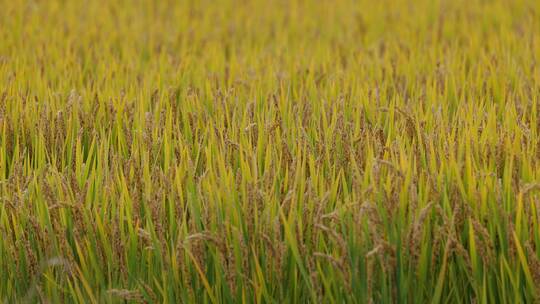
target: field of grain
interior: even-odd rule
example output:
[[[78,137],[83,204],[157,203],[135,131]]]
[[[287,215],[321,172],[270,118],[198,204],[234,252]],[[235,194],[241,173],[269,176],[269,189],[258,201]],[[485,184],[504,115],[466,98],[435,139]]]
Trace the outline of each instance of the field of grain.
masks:
[[[0,0],[0,303],[326,303],[532,303],[540,301],[540,3],[534,0],[119,0]]]

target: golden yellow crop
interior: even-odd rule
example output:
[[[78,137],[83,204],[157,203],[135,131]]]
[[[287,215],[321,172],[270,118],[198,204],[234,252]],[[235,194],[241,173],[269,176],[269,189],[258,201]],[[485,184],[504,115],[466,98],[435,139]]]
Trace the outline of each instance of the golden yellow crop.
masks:
[[[540,1],[533,0],[112,0],[0,0],[0,303],[36,302],[49,303],[309,303],[532,303],[540,299]]]

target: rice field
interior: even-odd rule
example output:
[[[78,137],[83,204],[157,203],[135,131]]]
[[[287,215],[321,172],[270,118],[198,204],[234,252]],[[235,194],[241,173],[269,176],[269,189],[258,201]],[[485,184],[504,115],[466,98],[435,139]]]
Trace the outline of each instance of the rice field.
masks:
[[[121,0],[0,0],[0,303],[540,303],[540,0]]]

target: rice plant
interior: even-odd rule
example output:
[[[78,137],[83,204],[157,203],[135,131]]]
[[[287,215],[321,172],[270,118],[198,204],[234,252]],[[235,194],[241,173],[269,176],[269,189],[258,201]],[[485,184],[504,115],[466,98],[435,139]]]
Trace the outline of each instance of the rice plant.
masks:
[[[0,303],[536,303],[540,299],[540,0],[130,0],[0,0]]]

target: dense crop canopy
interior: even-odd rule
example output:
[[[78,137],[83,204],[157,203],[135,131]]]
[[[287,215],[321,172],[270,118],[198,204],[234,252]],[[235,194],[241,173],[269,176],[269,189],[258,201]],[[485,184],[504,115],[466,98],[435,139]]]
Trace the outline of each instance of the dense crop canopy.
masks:
[[[197,0],[189,1],[117,0],[0,0],[0,302],[109,302],[220,303],[224,302],[363,303],[520,303],[540,299],[540,0]]]

